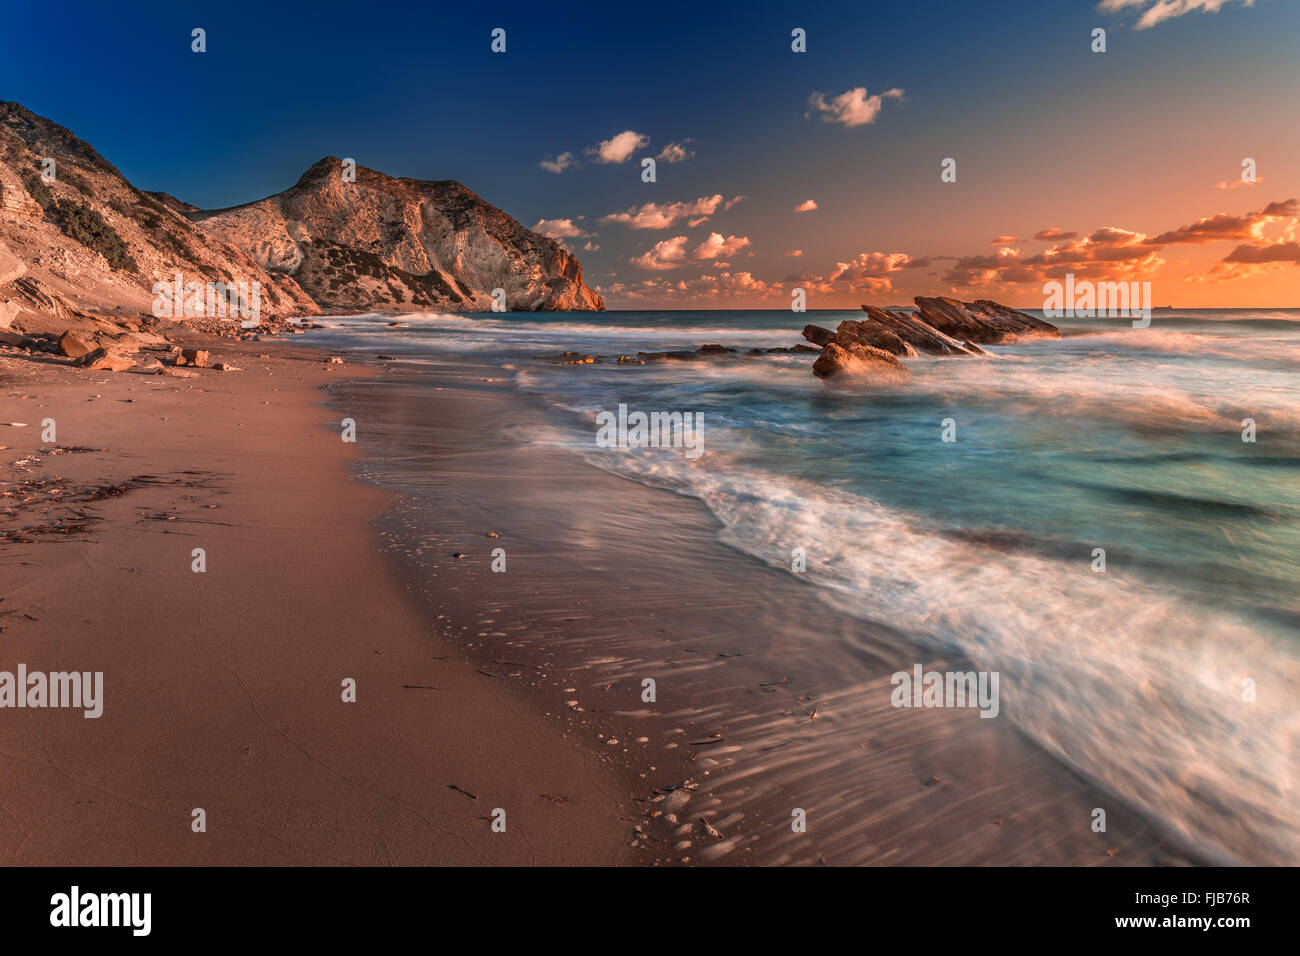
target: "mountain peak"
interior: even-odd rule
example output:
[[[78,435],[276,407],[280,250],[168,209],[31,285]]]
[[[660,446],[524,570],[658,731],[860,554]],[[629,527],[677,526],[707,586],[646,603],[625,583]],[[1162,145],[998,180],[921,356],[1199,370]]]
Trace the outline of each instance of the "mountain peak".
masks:
[[[15,102],[0,101],[0,252],[23,266],[20,294],[12,276],[0,285],[0,327],[24,313],[68,310],[149,312],[154,283],[183,275],[187,280],[259,282],[263,287],[262,310],[269,317],[329,311],[486,311],[494,306],[494,290],[504,290],[508,310],[600,310],[603,299],[583,283],[579,261],[552,239],[534,233],[457,182],[396,178],[358,165],[356,181],[343,181],[343,159],[327,155],[308,168],[293,187],[262,200],[222,210],[200,210],[164,192],[143,193],[88,144],[67,129]],[[41,175],[45,159],[55,159],[55,177],[47,182]]]
[[[295,185],[266,199],[226,209],[200,212],[191,216],[207,229],[253,257],[263,269],[290,277],[325,309],[332,311],[480,311],[492,309],[495,289],[504,290],[507,310],[603,310],[603,299],[584,284],[579,261],[556,241],[530,230],[456,181],[398,178],[358,165],[355,180],[344,178],[344,160],[328,155],[307,168]]]

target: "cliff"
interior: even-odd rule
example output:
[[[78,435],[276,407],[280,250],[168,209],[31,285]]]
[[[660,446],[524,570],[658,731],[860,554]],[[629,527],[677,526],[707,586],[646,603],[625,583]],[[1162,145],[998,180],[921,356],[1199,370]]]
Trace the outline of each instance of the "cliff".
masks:
[[[260,313],[264,319],[347,311],[490,310],[493,289],[504,288],[507,308],[517,310],[602,310],[603,299],[584,284],[580,262],[553,240],[533,232],[456,182],[398,179],[358,166],[355,182],[344,182],[341,160],[327,158],[312,166],[291,189],[257,202],[206,212],[165,193],[140,191],[92,147],[65,128],[12,102],[0,102],[0,328],[58,329],[89,316],[136,318],[152,312],[154,283],[172,283],[179,273],[184,283],[260,283]],[[51,158],[54,178],[41,177]]]
[[[261,282],[261,312],[268,317],[319,312],[314,302],[287,275],[266,273],[252,258],[220,237],[198,227],[171,206],[136,188],[92,147],[61,126],[11,102],[0,102],[0,329],[17,322],[30,328],[60,322],[81,314],[134,315],[151,312],[154,282],[171,282],[178,272],[186,282]],[[52,181],[45,181],[41,174],[46,159],[54,160]]]
[[[292,278],[324,311],[490,310],[493,290],[502,287],[509,310],[603,310],[603,299],[584,284],[580,262],[554,240],[531,231],[457,182],[395,178],[358,165],[354,181],[345,181],[343,160],[330,157],[318,161],[288,190],[259,201],[227,209],[185,214],[204,229],[249,254],[263,270]]]

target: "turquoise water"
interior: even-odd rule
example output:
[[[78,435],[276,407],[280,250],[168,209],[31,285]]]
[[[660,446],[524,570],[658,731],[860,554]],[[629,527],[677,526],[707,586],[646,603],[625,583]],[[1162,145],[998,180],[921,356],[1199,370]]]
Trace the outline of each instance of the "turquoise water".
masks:
[[[1002,676],[1004,716],[1067,763],[1227,861],[1295,862],[1300,844],[1300,708],[1300,327],[1300,310],[1157,311],[1149,329],[1132,329],[1126,320],[1068,320],[1061,339],[990,349],[991,357],[907,359],[913,381],[886,391],[835,393],[811,376],[812,355],[767,355],[716,361],[558,366],[546,358],[566,349],[607,356],[719,343],[744,349],[795,345],[806,322],[832,327],[855,312],[643,312],[401,317],[406,327],[390,330],[381,316],[349,319],[329,336],[357,348],[405,357],[463,355],[504,364],[553,410],[555,430],[534,440],[563,443],[598,466],[701,499],[720,520],[722,541],[774,566],[789,568],[793,548],[807,552],[806,582],[847,613],[899,627],[921,647],[954,649]],[[595,414],[623,404],[634,410],[704,413],[704,455],[690,460],[678,449],[608,449],[595,446]],[[1242,442],[1243,419],[1255,421],[1256,442]],[[955,422],[955,442],[940,438],[947,419]],[[1093,555],[1105,551],[1104,573]]]

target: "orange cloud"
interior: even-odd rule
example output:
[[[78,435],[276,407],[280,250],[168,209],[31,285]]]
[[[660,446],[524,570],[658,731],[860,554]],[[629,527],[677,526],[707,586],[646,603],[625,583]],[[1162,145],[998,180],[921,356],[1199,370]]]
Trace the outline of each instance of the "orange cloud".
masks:
[[[694,259],[701,260],[728,259],[741,249],[751,244],[748,237],[729,236],[725,238],[720,234],[715,232],[697,246],[694,252]]]
[[[641,256],[632,259],[633,264],[645,269],[655,271],[664,271],[676,268],[687,260],[686,244],[688,240],[684,234],[657,243],[647,252]]]
[[[698,225],[716,212],[717,208],[723,204],[724,198],[720,193],[710,197],[702,197],[692,202],[679,202],[661,205],[653,202],[644,204],[640,207],[631,207],[627,211],[604,216],[600,221],[604,223],[621,223],[635,229],[664,229],[685,218],[691,218],[690,226]],[[736,197],[731,206],[742,197]]]
[[[1219,213],[1147,240],[1149,245],[1195,244],[1237,239],[1262,239],[1262,229],[1269,224],[1280,219],[1296,217],[1300,210],[1300,200],[1290,199],[1269,203],[1264,209],[1237,216]]]

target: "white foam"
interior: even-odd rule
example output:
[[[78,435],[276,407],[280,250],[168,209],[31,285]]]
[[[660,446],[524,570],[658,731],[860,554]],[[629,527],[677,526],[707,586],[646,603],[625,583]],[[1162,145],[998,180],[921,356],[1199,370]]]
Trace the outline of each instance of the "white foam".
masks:
[[[1300,716],[1294,706],[1300,673],[1296,649],[1228,615],[1180,603],[1177,597],[1141,580],[1091,572],[1089,554],[1070,564],[1035,555],[995,552],[949,538],[919,519],[865,498],[756,472],[733,474],[719,454],[692,463],[665,452],[634,456],[587,455],[591,461],[699,497],[724,524],[723,540],[775,566],[788,569],[792,547],[807,548],[807,580],[844,612],[897,627],[921,643],[961,650],[978,668],[1002,674],[1002,713],[1042,746],[1125,801],[1167,825],[1191,846],[1226,862],[1289,863],[1300,853],[1296,790],[1300,768]],[[826,647],[826,666],[854,667],[849,648]],[[1256,680],[1259,699],[1243,703],[1241,681]]]

